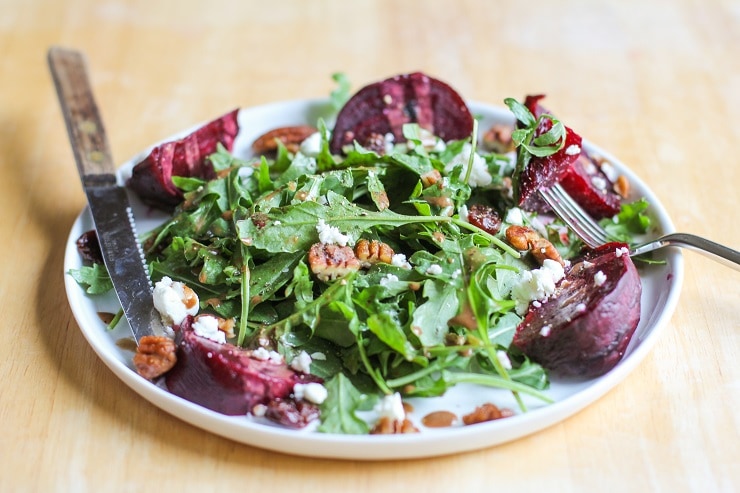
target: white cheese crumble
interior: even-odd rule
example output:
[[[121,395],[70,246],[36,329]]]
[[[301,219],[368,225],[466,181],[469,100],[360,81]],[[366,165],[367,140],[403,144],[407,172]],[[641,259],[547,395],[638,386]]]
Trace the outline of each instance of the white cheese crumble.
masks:
[[[606,190],[608,184],[606,180],[603,177],[599,176],[593,176],[591,179],[592,184],[600,191],[602,191]]]
[[[310,367],[312,360],[311,356],[305,351],[301,351],[297,356],[292,359],[290,363],[290,367],[295,370],[306,374],[310,374]]]
[[[320,242],[326,244],[337,244],[341,246],[347,246],[350,240],[349,236],[341,233],[337,227],[331,226],[325,223],[324,219],[319,219],[316,228],[317,234],[318,232]]]
[[[198,312],[199,305],[197,295],[190,289],[187,296],[185,292],[186,287],[183,283],[174,281],[170,278],[165,276],[159,281],[155,285],[153,292],[153,302],[155,307],[158,311],[166,325],[180,325],[187,315],[195,316]],[[186,305],[187,300],[191,306]]]
[[[619,174],[615,167],[607,162],[603,162],[599,165],[601,170],[611,182],[615,182],[619,179]]]
[[[391,265],[405,269],[411,269],[411,265],[407,260],[407,258],[405,254],[398,253],[393,255],[391,261]]]
[[[512,369],[512,365],[510,360],[506,352],[502,350],[497,350],[496,355],[497,359],[501,364],[503,368],[507,370],[511,370]]]
[[[391,154],[394,150],[395,136],[391,133],[386,133],[384,136],[384,148],[385,154]]]
[[[516,310],[519,315],[526,313],[529,303],[536,300],[542,302],[555,292],[556,285],[565,275],[562,265],[558,262],[550,259],[546,259],[541,268],[532,270],[524,270],[520,272],[518,278],[513,285],[511,293],[512,298],[516,303]]]
[[[266,405],[262,404],[257,404],[252,408],[252,412],[253,416],[258,417],[263,417],[266,415],[267,409],[268,409]]]
[[[275,351],[268,350],[264,347],[260,347],[252,351],[252,357],[264,361],[269,361],[276,364],[281,364],[284,360],[283,356],[279,353]]]
[[[594,283],[597,287],[602,285],[606,282],[607,278],[605,274],[601,271],[597,271],[595,275],[594,276]]]
[[[468,223],[468,213],[469,213],[468,209],[466,205],[461,205],[458,210],[458,215],[460,220],[464,222]]]
[[[575,306],[576,312],[577,312],[581,313],[586,311],[587,307],[585,303],[580,303]]]
[[[317,404],[322,404],[326,399],[328,395],[327,389],[320,383],[311,382],[306,384],[296,383],[293,388],[293,395],[296,400],[305,400]]]
[[[546,337],[550,334],[551,330],[551,326],[549,325],[544,325],[539,332],[542,337]]]
[[[468,180],[468,184],[472,187],[482,187],[492,184],[492,177],[489,171],[484,158],[473,152],[471,143],[465,143],[460,153],[456,155],[449,161],[445,167],[445,172],[449,174],[456,166],[462,166],[464,175],[467,171],[471,154],[473,154],[473,159],[472,168]]]
[[[570,156],[572,156],[580,154],[581,150],[580,146],[573,144],[566,148],[565,153]]]
[[[377,413],[379,418],[385,417],[392,421],[403,421],[406,417],[405,409],[404,409],[400,393],[397,392],[391,395],[387,395],[382,398],[374,408],[375,412]]]
[[[216,317],[209,315],[200,315],[195,321],[192,326],[193,329],[196,335],[222,344],[226,342],[225,333],[218,328],[218,320]]]
[[[582,263],[582,267],[585,268],[589,268],[593,266],[594,264],[588,261],[583,261]]]
[[[238,173],[239,178],[243,179],[247,179],[251,177],[254,173],[254,168],[251,166],[243,166],[241,167],[240,167],[237,173]]]
[[[390,283],[395,282],[399,280],[397,276],[393,274],[389,273],[388,273],[379,280],[379,284],[384,287],[387,287]]]
[[[521,226],[524,224],[524,219],[521,208],[513,207],[507,211],[505,218],[505,222],[509,224]]]
[[[299,149],[303,155],[311,157],[315,157],[319,155],[321,150],[321,136],[320,132],[315,132],[301,142]]]
[[[619,258],[623,255],[625,255],[629,256],[629,248],[625,247],[619,247],[621,248],[617,248],[615,252],[617,258]]]
[[[432,264],[427,268],[426,273],[426,274],[431,275],[438,275],[442,274],[443,270],[441,266],[437,264]]]

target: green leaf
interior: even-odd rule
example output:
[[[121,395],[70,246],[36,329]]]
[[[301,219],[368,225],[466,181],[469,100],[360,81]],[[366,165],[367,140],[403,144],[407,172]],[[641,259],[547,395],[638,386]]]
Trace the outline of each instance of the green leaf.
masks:
[[[631,243],[634,241],[634,235],[643,234],[647,232],[651,224],[651,219],[644,213],[650,205],[644,197],[631,203],[622,204],[620,212],[614,218],[601,220],[601,224],[612,238],[622,242]]]
[[[369,330],[379,338],[384,343],[392,349],[404,356],[405,359],[412,360],[415,355],[415,351],[413,347],[407,339],[402,329],[394,319],[385,311],[380,313],[375,313],[369,316],[366,322]]]
[[[107,271],[103,265],[95,263],[91,266],[83,266],[79,269],[70,269],[68,273],[77,283],[85,289],[87,293],[92,295],[103,294],[111,290],[113,286]]]
[[[350,380],[341,372],[325,383],[328,393],[327,399],[320,406],[322,424],[318,427],[318,431],[325,433],[360,434],[366,434],[370,431],[368,424],[356,415],[356,411],[363,405],[364,397],[352,384]]]
[[[504,102],[517,119],[519,121],[526,127],[533,127],[536,123],[536,119],[525,105],[516,100],[512,98],[506,98]]]
[[[337,83],[337,87],[331,91],[330,98],[333,108],[338,111],[343,107],[350,98],[351,94],[350,93],[351,84],[347,76],[341,72],[335,72],[332,76],[333,81]]]
[[[428,300],[417,307],[413,312],[411,326],[419,331],[419,339],[424,346],[431,346],[443,344],[445,336],[449,331],[448,321],[459,312],[459,302],[457,294],[457,288],[453,285],[445,282],[429,279],[424,282],[422,295]]]

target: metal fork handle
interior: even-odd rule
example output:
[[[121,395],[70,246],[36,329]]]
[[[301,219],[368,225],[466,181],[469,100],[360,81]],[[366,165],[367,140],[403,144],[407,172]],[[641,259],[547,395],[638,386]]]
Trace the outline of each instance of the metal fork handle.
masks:
[[[631,256],[640,255],[667,246],[677,246],[691,249],[707,256],[725,265],[740,271],[740,252],[712,241],[692,234],[684,233],[673,233],[664,236],[658,239],[632,248],[630,254]]]

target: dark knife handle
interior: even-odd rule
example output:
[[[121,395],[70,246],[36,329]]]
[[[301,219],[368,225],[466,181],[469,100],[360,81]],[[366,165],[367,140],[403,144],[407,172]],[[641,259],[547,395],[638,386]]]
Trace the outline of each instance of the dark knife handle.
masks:
[[[48,53],[48,61],[74,152],[77,165],[85,186],[110,186],[116,184],[115,166],[112,159],[110,149],[100,113],[93,95],[84,57],[79,51],[52,46]]]

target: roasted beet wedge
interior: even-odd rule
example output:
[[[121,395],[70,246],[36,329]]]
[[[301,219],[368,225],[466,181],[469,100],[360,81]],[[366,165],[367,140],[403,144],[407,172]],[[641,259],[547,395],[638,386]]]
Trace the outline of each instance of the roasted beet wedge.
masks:
[[[618,243],[609,243],[585,254],[574,261],[552,297],[538,306],[533,303],[515,333],[513,345],[542,366],[560,375],[590,378],[604,374],[611,369],[620,361],[640,319],[641,282],[638,273],[627,252],[626,245]]]
[[[473,118],[462,97],[447,84],[422,73],[403,74],[366,86],[357,92],[344,106],[338,115],[330,146],[332,153],[341,153],[344,146],[350,145],[355,141],[363,145],[374,135],[384,135],[391,133],[397,142],[404,142],[402,127],[407,123],[415,123],[446,141],[466,138],[471,134],[473,127]]]
[[[262,404],[269,407],[273,401],[283,402],[292,400],[291,395],[295,384],[310,381],[319,381],[316,377],[297,373],[286,365],[258,359],[251,356],[251,352],[228,343],[221,344],[197,335],[191,328],[192,318],[188,317],[177,331],[176,337],[177,355],[177,365],[165,375],[166,385],[170,392],[183,398],[212,410],[228,415],[244,415],[252,411],[255,405]],[[300,426],[307,424],[298,420],[289,420],[285,423]],[[279,418],[280,413],[275,413],[275,419]]]
[[[539,189],[551,187],[557,183],[577,160],[582,151],[581,144],[583,139],[569,127],[565,127],[565,143],[559,151],[549,156],[539,157],[533,156],[519,177],[519,206],[525,210],[541,212],[546,212],[551,209],[537,193]],[[532,113],[538,118],[544,112],[536,102],[543,96],[527,96],[525,103]],[[541,135],[552,129],[552,121],[543,118],[536,131],[536,135]]]
[[[569,195],[595,219],[613,216],[620,211],[620,197],[614,190],[614,185],[600,167],[581,147],[581,137],[566,126],[566,143],[560,151],[548,157],[533,157],[520,178],[519,205],[526,210],[541,212],[548,212],[551,208],[535,193],[541,188],[547,188],[559,182]],[[532,114],[537,118],[544,114],[552,114],[539,103],[544,95],[526,96],[525,104]],[[548,119],[543,121],[537,131],[538,135],[545,132],[552,126]]]
[[[162,144],[154,148],[146,158],[134,167],[127,184],[146,204],[169,211],[182,200],[182,194],[172,183],[172,176],[214,178],[215,174],[212,165],[207,162],[207,157],[216,151],[219,142],[228,150],[232,150],[234,141],[239,129],[237,119],[238,109],[208,123],[182,139]]]

